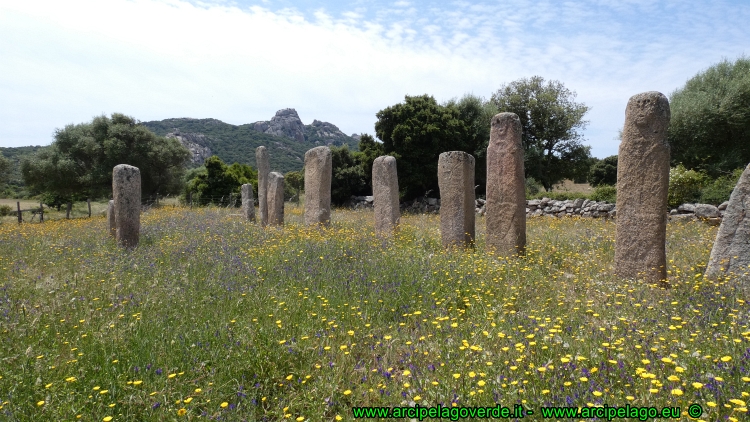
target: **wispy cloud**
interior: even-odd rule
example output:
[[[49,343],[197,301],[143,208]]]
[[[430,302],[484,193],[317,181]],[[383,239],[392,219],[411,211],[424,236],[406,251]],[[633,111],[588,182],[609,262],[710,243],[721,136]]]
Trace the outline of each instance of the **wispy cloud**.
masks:
[[[221,1],[205,2],[173,0],[80,0],[69,1],[0,2],[0,145],[49,144],[53,130],[68,123],[87,121],[98,113],[124,112],[142,120],[187,116],[212,117],[236,124],[268,119],[278,108],[295,107],[306,124],[314,118],[338,124],[346,133],[373,132],[376,111],[403,100],[403,95],[433,94],[440,102],[469,92],[488,97],[504,83],[534,74],[561,81],[591,108],[586,136],[598,157],[617,153],[617,142],[612,140],[621,126],[628,97],[645,90],[659,90],[668,94],[697,72],[726,57],[733,59],[748,51],[750,6],[742,3],[685,1],[661,2],[631,0],[472,2],[460,1],[437,7],[434,2],[404,1],[374,4],[370,2],[301,2],[302,6],[277,1]]]

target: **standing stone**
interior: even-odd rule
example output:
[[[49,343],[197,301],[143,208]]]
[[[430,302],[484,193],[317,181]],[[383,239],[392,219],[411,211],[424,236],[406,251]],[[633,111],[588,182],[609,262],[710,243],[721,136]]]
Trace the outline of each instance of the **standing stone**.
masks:
[[[729,203],[725,210],[710,256],[708,265],[704,276],[714,279],[731,274],[747,277],[750,272],[750,227],[750,164],[743,172],[730,197]]]
[[[487,150],[487,193],[485,211],[487,249],[504,256],[524,253],[526,239],[526,211],[524,165],[524,152],[521,139],[522,129],[519,117],[514,113],[501,113],[493,116],[489,144]]]
[[[108,226],[109,230],[109,235],[114,238],[116,237],[116,223],[114,211],[114,200],[109,200],[108,204],[107,213]]]
[[[400,219],[399,198],[396,159],[391,156],[380,156],[374,160],[372,171],[373,200],[375,220],[375,230],[378,235],[391,235],[396,229]]]
[[[475,160],[473,156],[461,151],[452,151],[439,154],[438,171],[438,181],[441,198],[440,217],[440,224],[442,243],[445,248],[454,247],[466,247],[472,245],[475,237],[475,205],[474,182]]]
[[[115,238],[119,245],[129,248],[134,248],[139,244],[141,200],[141,176],[138,168],[130,165],[122,164],[114,167],[113,172],[113,190],[114,214],[116,230]]]
[[[281,173],[275,172],[270,172],[268,179],[268,225],[276,225],[280,226],[284,224],[284,177]]]
[[[254,204],[253,189],[251,184],[243,184],[241,187],[241,198],[242,204],[241,213],[243,217],[249,221],[255,221],[255,209]]]
[[[652,91],[632,96],[627,104],[625,122],[618,156],[617,177],[615,269],[618,276],[630,279],[641,279],[649,281],[666,281],[666,227],[668,215],[667,201],[669,174],[670,147],[667,141],[667,129],[670,119],[670,108],[667,98],[661,93]]]
[[[268,175],[270,171],[269,156],[268,152],[265,146],[261,146],[256,149],[256,164],[258,168],[258,188],[259,210],[260,222],[261,226],[265,226],[268,221],[267,190],[268,184]]]
[[[305,155],[304,165],[305,169],[304,182],[305,194],[304,221],[305,225],[323,224],[327,227],[330,223],[330,215],[332,171],[332,154],[330,149],[325,146],[320,146],[308,150]]]

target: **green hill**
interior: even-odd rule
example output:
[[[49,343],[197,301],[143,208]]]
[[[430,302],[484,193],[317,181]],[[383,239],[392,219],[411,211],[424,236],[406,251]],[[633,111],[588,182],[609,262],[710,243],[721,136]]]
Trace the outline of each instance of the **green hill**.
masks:
[[[257,168],[255,160],[255,151],[258,146],[268,147],[271,170],[283,173],[302,170],[305,151],[320,145],[330,145],[335,146],[348,145],[350,150],[358,151],[358,136],[349,136],[343,133],[333,124],[316,120],[311,125],[303,125],[294,109],[282,109],[271,120],[240,125],[233,125],[214,119],[175,118],[158,121],[140,122],[157,135],[176,137],[193,152],[193,160],[187,167],[196,167],[201,165],[205,159],[212,155],[216,155],[227,164],[237,162]],[[12,174],[8,184],[0,196],[11,197],[22,197],[26,195],[20,171],[20,163],[26,157],[30,157],[50,146],[26,146],[24,147],[0,147],[0,152],[13,163]]]
[[[341,133],[337,128],[329,123],[315,121],[312,125],[305,125],[302,133],[296,137],[300,140],[304,135],[304,142],[291,137],[292,135],[278,136],[265,133],[259,130],[274,131],[274,121],[268,122],[258,122],[253,124],[233,125],[214,119],[173,118],[160,121],[142,122],[142,124],[159,136],[175,136],[193,151],[195,160],[191,166],[199,166],[206,157],[196,150],[210,149],[210,155],[216,155],[224,162],[230,164],[236,162],[250,165],[256,168],[255,151],[258,146],[268,147],[271,167],[272,171],[286,172],[302,170],[304,155],[307,150],[320,145],[348,145],[350,150],[354,151],[358,150],[358,139]],[[281,133],[282,129],[275,128],[277,133]],[[332,134],[331,128],[335,129],[336,135]]]

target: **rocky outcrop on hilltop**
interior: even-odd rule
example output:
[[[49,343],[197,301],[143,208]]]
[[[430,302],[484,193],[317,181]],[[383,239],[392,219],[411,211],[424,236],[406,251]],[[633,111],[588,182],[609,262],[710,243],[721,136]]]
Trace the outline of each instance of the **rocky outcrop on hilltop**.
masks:
[[[335,125],[327,122],[315,120],[309,125],[303,125],[302,121],[294,108],[286,108],[276,112],[275,116],[269,121],[263,121],[255,122],[252,126],[254,130],[267,134],[289,138],[301,143],[304,142],[314,145],[331,145],[338,146],[346,144],[351,144],[356,145],[359,135],[348,136]]]
[[[330,123],[317,120],[314,120],[311,125],[305,125],[306,133],[308,142],[309,142],[321,145],[341,145],[349,137],[336,126]]]
[[[209,146],[208,140],[204,134],[198,133],[181,133],[179,129],[173,129],[173,131],[164,136],[168,138],[175,138],[184,146],[190,150],[191,154],[190,160],[192,164],[201,165],[205,162],[205,159],[212,156],[212,152]]]
[[[253,124],[253,128],[257,131],[276,136],[289,138],[301,142],[305,142],[305,127],[302,123],[295,109],[288,108],[277,111],[274,117],[269,121],[260,121]]]

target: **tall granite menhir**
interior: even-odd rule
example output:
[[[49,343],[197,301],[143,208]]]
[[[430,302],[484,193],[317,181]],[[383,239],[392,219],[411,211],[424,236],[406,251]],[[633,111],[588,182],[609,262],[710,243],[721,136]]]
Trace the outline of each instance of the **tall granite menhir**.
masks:
[[[750,164],[743,172],[730,197],[729,203],[725,211],[713,246],[705,273],[706,278],[715,279],[731,274],[748,280],[750,272]]]
[[[252,184],[243,184],[241,187],[241,200],[242,202],[241,213],[244,218],[249,221],[255,221],[255,212],[253,190]]]
[[[615,269],[618,276],[629,279],[640,279],[648,281],[666,281],[666,248],[667,202],[669,174],[670,147],[667,141],[667,130],[670,119],[670,108],[667,98],[661,93],[652,91],[635,95],[628,101],[618,158],[617,177]]]
[[[331,150],[325,146],[320,146],[308,150],[305,154],[304,165],[305,169],[304,180],[305,195],[304,218],[305,225],[310,225],[321,224],[327,226],[330,224],[331,209],[332,155]]]
[[[114,200],[108,200],[107,216],[109,232],[109,235],[114,238],[116,237],[116,224],[114,212]]]
[[[265,226],[268,221],[267,198],[268,175],[270,171],[269,155],[266,146],[259,146],[256,150],[256,164],[258,168],[258,189],[259,211],[260,222],[261,226]]]
[[[509,256],[524,253],[526,239],[526,211],[524,165],[524,152],[521,139],[522,129],[519,117],[514,113],[501,113],[492,117],[490,139],[487,152],[486,223],[486,241],[488,250],[502,256]]]
[[[281,173],[275,172],[270,172],[268,179],[268,225],[273,225],[280,226],[284,224],[284,177]]]
[[[113,172],[113,192],[114,214],[116,230],[115,238],[119,245],[129,248],[134,248],[139,244],[140,224],[141,198],[141,177],[139,168],[125,164],[121,164],[114,167]]]
[[[395,157],[389,156],[380,156],[374,160],[372,172],[373,203],[375,219],[375,229],[377,235],[384,236],[391,235],[396,230],[400,219],[399,196],[396,161]]]
[[[465,247],[472,246],[475,238],[475,205],[474,182],[475,160],[470,154],[460,151],[451,151],[439,154],[438,171],[438,181],[441,199],[440,216],[440,225],[442,244],[444,248],[457,247]]]

